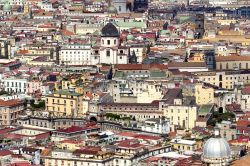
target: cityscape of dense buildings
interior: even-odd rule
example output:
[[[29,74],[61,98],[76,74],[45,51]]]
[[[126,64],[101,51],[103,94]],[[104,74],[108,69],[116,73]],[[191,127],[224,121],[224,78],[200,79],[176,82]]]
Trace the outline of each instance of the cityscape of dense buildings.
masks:
[[[0,0],[0,166],[230,166],[250,166],[250,160],[250,0],[245,0]]]

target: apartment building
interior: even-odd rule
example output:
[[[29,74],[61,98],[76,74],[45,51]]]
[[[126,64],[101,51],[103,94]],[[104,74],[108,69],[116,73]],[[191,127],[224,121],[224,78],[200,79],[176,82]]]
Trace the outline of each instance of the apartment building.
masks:
[[[86,45],[88,44],[83,45],[77,44],[70,44],[62,47],[59,54],[60,64],[71,65],[90,65],[91,63],[91,45]]]
[[[27,88],[27,93],[30,94],[32,94],[36,92],[37,91],[41,91],[41,88],[43,83],[41,81],[37,80],[33,80],[28,82],[27,81],[27,86],[26,90]]]
[[[16,123],[20,113],[24,110],[24,107],[23,102],[22,102],[19,100],[12,99],[14,100],[10,100],[4,101],[5,100],[0,100],[0,124],[3,125],[15,125],[15,123]]]
[[[245,84],[250,82],[250,73],[248,70],[244,71],[232,70],[228,70],[230,71],[222,71],[204,72],[198,72],[195,74],[198,80],[202,82],[208,83],[212,85],[216,86],[220,88],[228,89],[232,89],[236,86],[234,85],[240,85]]]
[[[87,112],[83,112],[82,103],[83,105],[82,99],[83,101],[83,95],[75,92],[74,90],[70,89],[68,90],[60,90],[50,95],[47,95],[46,98],[46,107],[47,111],[48,111],[55,115],[67,116],[71,116],[76,117],[82,115],[83,115]]]
[[[196,104],[201,105],[207,104],[211,104],[214,103],[214,89],[211,87],[207,87],[202,84],[196,84],[195,87],[195,92]]]
[[[177,104],[169,105],[165,103],[161,102],[160,107],[163,111],[165,117],[170,119],[170,123],[171,125],[175,125],[180,128],[189,129],[191,129],[196,126],[195,123],[198,117],[198,109],[196,105],[188,104]]]
[[[216,57],[216,69],[219,70],[239,70],[250,69],[250,57],[248,56],[218,56],[220,57]]]
[[[2,85],[4,86],[4,90],[10,93],[14,92],[15,93],[26,93],[27,83],[28,82],[27,79],[19,78],[12,77],[8,78],[2,79]]]

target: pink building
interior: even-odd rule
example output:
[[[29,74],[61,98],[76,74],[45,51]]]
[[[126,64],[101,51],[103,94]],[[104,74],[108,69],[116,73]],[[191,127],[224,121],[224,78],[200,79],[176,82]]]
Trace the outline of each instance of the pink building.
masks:
[[[37,80],[31,80],[33,81],[29,81],[27,84],[27,89],[26,87],[27,93],[28,94],[33,94],[41,90],[42,82],[41,82]]]

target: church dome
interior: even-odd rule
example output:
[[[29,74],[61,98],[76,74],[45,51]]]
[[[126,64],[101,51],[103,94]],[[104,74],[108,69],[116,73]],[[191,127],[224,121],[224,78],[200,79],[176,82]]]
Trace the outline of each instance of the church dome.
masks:
[[[229,158],[231,155],[231,150],[229,145],[227,141],[223,138],[210,138],[205,144],[203,151],[203,157],[206,158],[219,158],[217,159],[224,158]]]
[[[113,14],[117,14],[118,12],[116,8],[117,7],[111,6],[108,8],[108,13]]]
[[[101,32],[101,36],[104,37],[119,37],[119,33],[117,29],[112,23],[110,23],[106,24],[102,29]]]

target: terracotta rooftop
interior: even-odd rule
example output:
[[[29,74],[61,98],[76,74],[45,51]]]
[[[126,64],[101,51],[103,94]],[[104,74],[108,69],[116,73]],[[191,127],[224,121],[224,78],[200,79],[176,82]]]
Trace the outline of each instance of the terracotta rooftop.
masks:
[[[0,152],[0,156],[4,156],[11,155],[13,153],[11,151],[7,150],[1,150]]]
[[[171,68],[186,67],[206,67],[206,63],[204,62],[170,62],[169,64],[168,62],[168,67]]]
[[[250,95],[250,86],[245,86],[242,90],[242,94],[245,95]]]
[[[57,132],[70,133],[78,132],[83,131],[90,129],[99,128],[98,126],[81,126],[83,127],[77,126],[71,126],[71,127],[63,129],[58,129]]]
[[[235,56],[220,56],[216,57],[216,62],[220,62],[233,61],[250,61],[250,56],[237,56],[233,55]]]
[[[135,149],[144,147],[144,145],[139,143],[140,142],[136,139],[128,139],[130,140],[125,140],[117,142],[117,146],[121,148],[126,148]]]
[[[149,140],[159,140],[162,138],[158,136],[147,135],[143,134],[137,134],[139,135],[135,135],[134,138],[138,139]]]
[[[5,100],[0,100],[0,106],[16,106],[22,104],[22,101],[13,99],[14,100],[3,101]]]
[[[118,64],[114,66],[115,69],[122,70],[144,70],[157,69],[162,70],[167,69],[167,65],[161,64],[149,64],[151,65],[145,64]]]
[[[235,162],[232,163],[232,166],[249,166],[250,164],[250,155],[246,155],[248,156],[245,156],[241,158],[240,159],[235,161]]]

